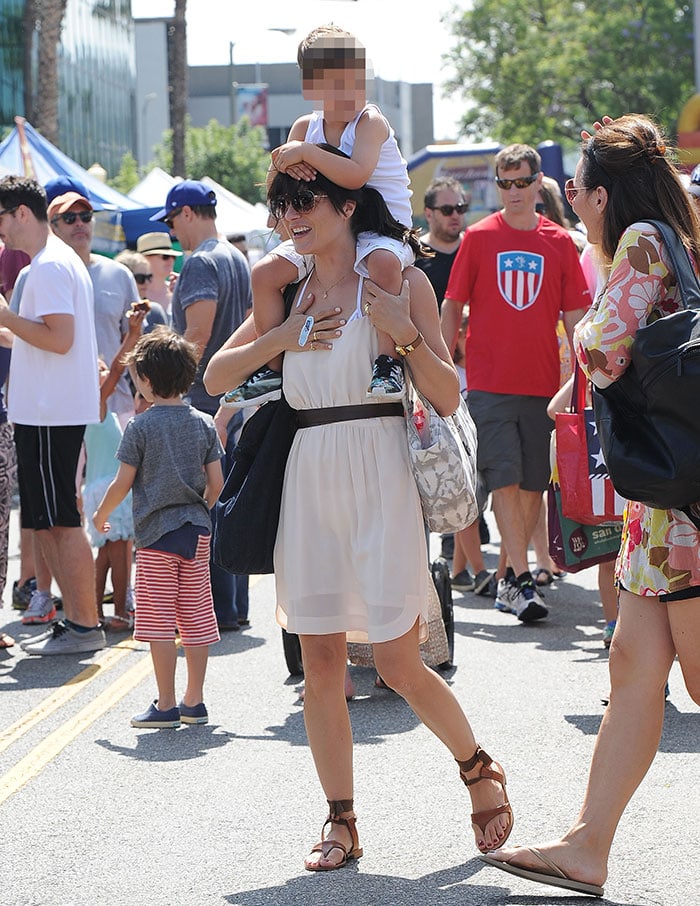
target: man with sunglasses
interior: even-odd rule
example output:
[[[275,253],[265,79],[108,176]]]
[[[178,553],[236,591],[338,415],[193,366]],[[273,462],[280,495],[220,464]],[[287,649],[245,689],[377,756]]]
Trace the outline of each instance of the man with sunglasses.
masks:
[[[580,265],[576,248],[566,230],[538,214],[535,208],[542,181],[540,153],[526,145],[515,144],[500,150],[495,159],[496,183],[503,208],[467,229],[452,269],[442,309],[443,334],[450,349],[454,349],[464,306],[469,304],[469,322],[466,340],[466,361],[469,404],[478,432],[478,465],[488,491],[492,492],[493,508],[510,567],[499,583],[495,608],[515,615],[524,623],[545,618],[548,612],[531,576],[528,563],[528,545],[537,520],[542,494],[549,482],[549,437],[552,424],[546,413],[547,404],[559,388],[560,372],[557,325],[561,314],[570,341],[574,326],[592,302]]]
[[[25,273],[18,311],[12,311],[0,295],[0,324],[15,334],[11,361],[8,417],[15,427],[22,523],[22,528],[34,530],[35,541],[56,579],[63,596],[65,620],[51,624],[46,632],[21,644],[26,653],[40,655],[81,654],[105,647],[105,634],[98,625],[92,552],[77,507],[75,482],[77,466],[86,425],[99,422],[99,394],[91,283],[85,269],[74,252],[51,235],[49,230],[45,191],[32,179],[10,175],[0,180],[0,238],[10,248],[25,251],[32,261]]]
[[[433,258],[421,258],[416,261],[416,266],[425,272],[432,285],[436,295],[439,309],[441,308],[448,282],[450,272],[462,239],[469,203],[465,200],[462,185],[453,177],[437,177],[431,181],[425,193],[424,202],[424,213],[428,226],[428,232],[421,236],[421,242],[429,247],[435,254]]]
[[[48,213],[49,223],[54,234],[73,249],[86,267],[93,286],[94,316],[98,354],[108,365],[112,363],[128,330],[126,315],[131,309],[132,303],[139,301],[140,296],[132,274],[125,266],[102,255],[92,253],[95,223],[93,206],[88,197],[75,190],[58,195],[49,200]],[[107,404],[109,411],[115,413],[123,429],[134,413],[133,395],[125,372],[121,377]]]
[[[202,181],[184,180],[170,188],[164,207],[149,219],[164,223],[177,238],[183,249],[191,252],[184,264],[174,289],[171,310],[173,328],[196,345],[199,353],[199,365],[189,396],[191,405],[215,417],[219,408],[218,397],[209,396],[204,386],[203,375],[210,358],[244,320],[252,305],[250,271],[246,260],[239,250],[218,235],[216,224],[216,194]],[[247,622],[248,606],[248,577],[232,576],[212,562],[210,568],[215,611],[220,631],[239,629],[239,619]],[[241,413],[226,410],[232,417],[225,428],[219,419],[217,424],[226,453],[223,463],[224,475],[230,471],[237,432],[242,422]]]

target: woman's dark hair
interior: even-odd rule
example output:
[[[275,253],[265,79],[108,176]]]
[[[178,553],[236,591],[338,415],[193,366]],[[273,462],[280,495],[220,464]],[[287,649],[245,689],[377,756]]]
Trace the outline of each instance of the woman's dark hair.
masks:
[[[296,180],[284,173],[278,172],[272,181],[268,190],[268,201],[279,196],[292,196],[301,189],[309,188],[318,194],[324,194],[338,213],[343,213],[344,205],[349,201],[355,201],[356,207],[350,221],[351,229],[356,238],[362,231],[371,231],[383,236],[387,236],[409,245],[417,257],[433,257],[420,242],[417,230],[408,228],[395,219],[390,213],[382,196],[376,189],[366,186],[356,189],[347,189],[336,184],[319,172],[314,180],[310,182]],[[317,146],[328,152],[348,158],[346,154],[339,149],[327,143],[321,143]]]
[[[125,355],[123,361],[127,366],[133,365],[140,378],[148,380],[154,393],[159,397],[170,399],[186,393],[194,380],[198,363],[196,347],[180,335],[165,327],[158,327],[138,340],[133,350]]]
[[[632,114],[618,118],[598,131],[583,144],[581,178],[583,187],[590,189],[602,186],[608,191],[608,201],[604,216],[601,246],[606,259],[612,260],[623,231],[633,223],[653,219],[665,221],[676,231],[689,251],[700,261],[700,227],[690,199],[681,181],[660,129],[650,118],[639,114]]]

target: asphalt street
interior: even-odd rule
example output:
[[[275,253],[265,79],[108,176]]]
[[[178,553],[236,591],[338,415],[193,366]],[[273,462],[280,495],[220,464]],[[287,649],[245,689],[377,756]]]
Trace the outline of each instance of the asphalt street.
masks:
[[[206,693],[211,723],[172,730],[133,730],[128,721],[156,696],[146,645],[111,635],[109,648],[90,657],[28,657],[17,647],[0,653],[0,902],[5,906],[349,906],[529,906],[583,903],[583,899],[497,872],[478,861],[469,822],[469,798],[450,755],[393,692],[375,688],[371,669],[351,668],[357,694],[349,706],[355,735],[356,808],[364,858],[343,871],[319,874],[303,871],[302,858],[319,835],[326,809],[305,739],[299,677],[289,677],[274,616],[274,583],[270,576],[253,578],[249,630],[227,634],[212,651]],[[592,571],[565,578],[546,592],[551,618],[529,626],[493,610],[491,599],[455,593],[455,665],[445,675],[468,714],[480,744],[505,767],[516,820],[511,842],[533,844],[560,834],[577,813],[608,686],[607,655],[602,644],[603,620]],[[619,826],[602,903],[630,906],[691,906],[700,902],[700,797],[698,780],[700,715],[685,691],[677,663],[672,670],[662,749]],[[0,624],[19,641],[35,633],[10,606],[11,584],[18,574],[16,511],[10,544],[10,572]],[[496,566],[497,546],[486,547],[487,565]],[[184,661],[180,659],[178,689],[184,688]]]

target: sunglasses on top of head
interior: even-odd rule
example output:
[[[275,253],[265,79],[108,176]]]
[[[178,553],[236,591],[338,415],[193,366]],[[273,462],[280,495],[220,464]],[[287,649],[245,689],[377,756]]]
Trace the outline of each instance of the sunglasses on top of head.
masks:
[[[526,177],[522,177],[513,179],[503,179],[495,176],[495,181],[499,189],[507,191],[513,186],[519,189],[523,189],[534,183],[539,175],[539,170],[538,172]]]
[[[316,193],[307,188],[301,188],[293,196],[277,196],[269,200],[269,210],[276,219],[281,220],[285,215],[290,205],[296,213],[302,214],[311,212],[314,208],[318,199],[328,196],[321,193]]]
[[[463,202],[453,205],[446,204],[437,206],[427,205],[428,208],[432,210],[437,210],[446,217],[452,216],[455,211],[458,215],[462,215],[469,210],[469,205],[467,202]]]
[[[66,212],[52,218],[51,223],[55,225],[61,220],[68,225],[74,224],[78,218],[84,224],[91,222],[93,218],[93,211],[87,210],[76,212]]]

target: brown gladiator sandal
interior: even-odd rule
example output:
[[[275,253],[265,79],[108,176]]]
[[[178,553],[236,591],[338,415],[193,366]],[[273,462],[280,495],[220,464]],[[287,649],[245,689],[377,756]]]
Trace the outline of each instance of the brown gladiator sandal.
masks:
[[[353,810],[353,799],[348,800],[328,800],[329,808],[329,815],[322,828],[321,841],[312,848],[310,853],[320,852],[323,859],[328,859],[331,851],[337,849],[342,852],[343,858],[338,864],[326,866],[319,863],[312,866],[305,865],[306,869],[312,871],[329,871],[345,867],[350,859],[359,859],[363,854],[363,850],[360,846],[356,826],[356,817]],[[344,825],[348,830],[351,836],[351,847],[349,851],[344,844],[338,841],[325,839],[325,829],[328,824]],[[346,817],[345,813],[353,813]]]
[[[472,758],[466,761],[456,760],[459,766],[461,778],[467,787],[471,786],[485,779],[493,780],[499,783],[502,787],[505,800],[504,804],[495,808],[472,813],[471,818],[472,822],[480,831],[485,838],[485,829],[489,822],[501,814],[506,814],[508,818],[508,824],[503,835],[499,840],[497,846],[501,847],[507,840],[512,830],[514,822],[513,813],[506,792],[506,778],[502,766],[491,758],[481,747],[478,746]],[[481,765],[479,776],[470,779],[466,776],[468,772],[474,769],[479,761]],[[483,848],[477,844],[480,852],[485,853],[490,851],[489,847]]]

